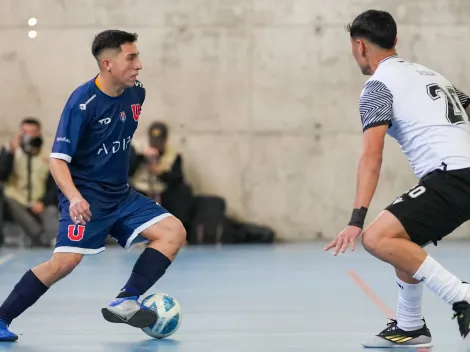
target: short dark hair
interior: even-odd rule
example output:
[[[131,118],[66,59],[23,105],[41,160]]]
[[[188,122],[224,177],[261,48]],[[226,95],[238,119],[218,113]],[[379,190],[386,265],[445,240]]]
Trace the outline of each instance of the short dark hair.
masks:
[[[21,121],[20,125],[27,124],[31,124],[36,125],[40,130],[41,128],[41,124],[39,120],[33,117],[26,117]]]
[[[137,41],[138,35],[135,33],[131,33],[119,30],[105,30],[95,36],[92,45],[92,53],[94,57],[98,60],[98,56],[106,49],[115,49],[120,50],[121,45],[127,43],[133,43]]]
[[[397,34],[397,26],[395,21],[391,14],[387,12],[378,10],[372,10],[372,9],[364,12],[357,16],[352,23],[347,25],[347,30],[350,34],[351,38],[363,38],[385,49],[391,49],[394,47]]]

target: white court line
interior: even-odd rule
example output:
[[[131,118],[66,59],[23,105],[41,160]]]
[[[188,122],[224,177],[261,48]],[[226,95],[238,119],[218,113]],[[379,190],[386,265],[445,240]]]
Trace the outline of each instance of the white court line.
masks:
[[[16,256],[13,254],[6,254],[8,255],[1,256],[0,259],[0,265],[2,265],[14,258]]]

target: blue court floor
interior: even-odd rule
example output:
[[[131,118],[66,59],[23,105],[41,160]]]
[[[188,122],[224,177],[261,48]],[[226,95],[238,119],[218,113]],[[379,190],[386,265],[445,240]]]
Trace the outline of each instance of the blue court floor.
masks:
[[[380,331],[386,324],[386,314],[395,308],[397,291],[392,270],[388,265],[371,258],[361,247],[355,252],[336,258],[322,251],[324,243],[292,244],[268,246],[234,246],[185,248],[164,277],[148,292],[166,292],[174,296],[182,305],[183,320],[179,331],[167,340],[153,340],[139,330],[125,325],[107,323],[101,316],[100,308],[115,296],[127,279],[140,250],[135,250],[128,253],[116,247],[110,247],[102,254],[85,258],[77,270],[55,286],[31,308],[13,323],[10,328],[21,336],[16,343],[0,344],[0,351],[31,352],[99,351],[218,352],[306,351],[310,352],[333,351],[364,351],[361,345],[363,339]],[[452,309],[431,292],[425,291],[425,316],[434,338],[434,352],[462,351],[456,320],[452,320]],[[30,250],[18,251],[3,248],[0,252],[0,301],[4,299],[24,272],[50,256],[50,250]],[[432,255],[463,279],[470,279],[470,242],[448,242],[428,249]]]

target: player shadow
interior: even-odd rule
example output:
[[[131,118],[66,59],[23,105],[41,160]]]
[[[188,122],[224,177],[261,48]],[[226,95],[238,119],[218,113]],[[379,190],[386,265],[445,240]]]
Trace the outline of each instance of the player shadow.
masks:
[[[181,341],[169,339],[150,339],[138,342],[130,343],[121,342],[111,343],[107,343],[102,346],[104,347],[103,351],[110,352],[122,351],[131,352],[147,352],[151,351],[153,352],[162,351],[169,352],[178,351],[181,345]]]
[[[408,347],[410,348],[403,347],[402,347],[394,349],[395,348],[368,348],[364,349],[364,351],[385,352],[397,351],[402,352],[432,352],[434,348],[430,347],[424,348]]]

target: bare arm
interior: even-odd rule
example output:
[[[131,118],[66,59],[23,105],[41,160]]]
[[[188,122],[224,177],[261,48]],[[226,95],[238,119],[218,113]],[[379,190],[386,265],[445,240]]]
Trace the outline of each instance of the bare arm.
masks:
[[[54,158],[50,158],[49,165],[51,173],[56,183],[62,192],[66,196],[69,201],[76,198],[82,198],[81,194],[77,189],[74,184],[66,161],[64,160]]]
[[[385,135],[389,127],[392,123],[393,111],[393,95],[387,86],[381,81],[373,80],[366,83],[360,99],[359,106],[363,129],[363,143],[362,152],[357,174],[356,191],[356,198],[354,202],[354,208],[349,225],[356,226],[362,228],[368,209],[377,186],[382,162],[382,157]]]
[[[377,81],[368,81],[365,86],[362,93],[359,106],[363,129],[363,135],[362,152],[357,171],[356,194],[352,215],[347,227],[339,233],[335,240],[326,246],[325,251],[334,248],[333,254],[336,255],[340,252],[345,253],[350,243],[353,251],[355,247],[355,239],[361,234],[367,212],[377,187],[382,163],[382,158],[384,145],[385,135],[392,122],[393,112],[393,96],[391,92],[383,82]]]
[[[354,208],[360,208],[362,207],[369,208],[372,199],[378,184],[382,161],[385,135],[389,125],[381,125],[367,130],[364,132],[363,141],[363,147],[361,156],[358,167],[356,187],[356,196],[354,204]]]

